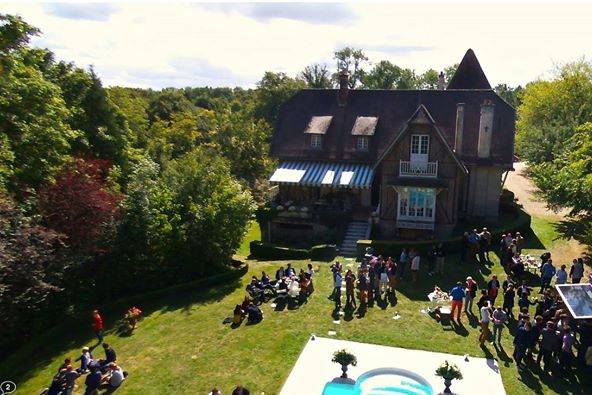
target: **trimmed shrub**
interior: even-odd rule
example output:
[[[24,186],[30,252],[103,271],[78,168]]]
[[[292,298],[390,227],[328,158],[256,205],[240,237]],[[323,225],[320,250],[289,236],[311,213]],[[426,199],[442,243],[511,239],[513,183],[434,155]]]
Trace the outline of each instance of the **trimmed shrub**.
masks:
[[[337,255],[337,249],[335,245],[330,244],[328,245],[323,245],[313,246],[310,250],[310,259],[314,260],[323,261],[332,261]]]
[[[259,241],[252,241],[250,244],[250,254],[252,258],[267,260],[304,259],[308,259],[310,255],[309,250],[283,247],[279,247],[273,244]]]

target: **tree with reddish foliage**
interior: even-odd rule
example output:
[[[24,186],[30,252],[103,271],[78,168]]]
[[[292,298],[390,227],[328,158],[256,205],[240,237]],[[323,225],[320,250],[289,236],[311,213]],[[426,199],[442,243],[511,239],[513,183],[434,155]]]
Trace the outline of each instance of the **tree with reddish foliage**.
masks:
[[[107,177],[110,162],[99,159],[83,159],[79,158],[61,172],[54,183],[44,186],[39,192],[39,206],[47,224],[51,228],[67,236],[67,244],[75,251],[83,253],[98,253],[103,252],[102,242],[107,229],[112,225],[117,211],[120,198],[118,194],[109,189]]]
[[[52,230],[39,225],[26,215],[11,201],[0,193],[0,323],[0,359],[4,352],[21,343],[33,334],[50,326],[63,314],[63,298],[59,299],[63,292],[63,277],[69,266],[69,260],[64,254],[62,235]]]

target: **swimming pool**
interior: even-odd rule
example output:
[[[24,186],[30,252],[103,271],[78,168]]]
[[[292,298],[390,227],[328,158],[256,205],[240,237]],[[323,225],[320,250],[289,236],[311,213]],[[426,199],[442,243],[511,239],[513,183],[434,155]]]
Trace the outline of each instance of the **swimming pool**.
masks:
[[[433,390],[430,384],[422,377],[412,372],[403,369],[389,368],[382,368],[372,370],[361,375],[355,383],[351,384],[339,382],[330,382],[326,384],[322,395],[386,395],[395,394],[418,395],[433,395]]]

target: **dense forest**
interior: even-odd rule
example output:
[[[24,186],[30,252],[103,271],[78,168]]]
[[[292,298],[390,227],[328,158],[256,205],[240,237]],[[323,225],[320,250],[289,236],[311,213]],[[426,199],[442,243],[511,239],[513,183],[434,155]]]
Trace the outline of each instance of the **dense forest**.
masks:
[[[119,87],[105,88],[93,68],[85,69],[57,59],[51,51],[31,46],[30,39],[41,32],[17,16],[0,15],[0,316],[0,354],[23,343],[29,337],[68,316],[84,314],[101,301],[195,279],[223,270],[240,244],[255,210],[265,204],[268,187],[266,180],[273,166],[268,150],[273,125],[281,104],[300,88],[334,88],[338,69],[348,70],[352,89],[437,89],[438,71],[431,69],[421,74],[384,60],[371,64],[362,50],[347,47],[335,53],[335,68],[313,63],[294,77],[282,73],[266,72],[254,89],[193,87],[156,90]],[[532,110],[521,110],[522,150],[531,161],[543,156],[534,150],[538,120],[537,103],[546,100],[560,101],[557,92],[572,94],[567,80],[565,86],[544,96],[545,81],[524,89],[498,85],[495,90],[515,107],[524,99]],[[587,106],[577,121],[571,119],[573,109],[564,109],[562,114],[547,114],[550,121],[561,125],[562,137],[553,142],[553,149],[564,143],[582,158],[582,168],[562,170],[578,176],[577,170],[590,172],[590,125],[583,122],[592,112]],[[564,169],[569,160],[567,148],[555,153],[539,166],[541,187],[556,169]],[[584,192],[567,189],[563,192],[547,192],[550,199],[561,205],[568,195],[584,198]],[[590,84],[590,70],[581,66],[572,71],[579,76],[586,73]],[[453,75],[456,64],[445,69],[447,79]],[[572,95],[590,98],[590,92],[581,91]],[[584,199],[574,208],[589,207]],[[542,132],[554,134],[544,123]]]

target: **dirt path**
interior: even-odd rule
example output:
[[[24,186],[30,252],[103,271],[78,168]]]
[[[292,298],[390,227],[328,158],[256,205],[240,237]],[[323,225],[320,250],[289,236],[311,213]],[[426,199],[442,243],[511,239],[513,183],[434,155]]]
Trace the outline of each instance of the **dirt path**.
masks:
[[[546,203],[535,195],[537,188],[530,179],[526,176],[527,165],[523,162],[514,163],[515,172],[509,172],[505,185],[505,187],[513,192],[518,200],[518,203],[522,204],[524,208],[530,215],[538,217],[543,217],[556,220],[562,220],[566,218],[568,210],[562,210],[558,212],[553,211],[547,207]]]
[[[526,176],[527,165],[523,162],[514,163],[515,172],[509,172],[505,185],[505,187],[513,192],[518,200],[518,203],[523,205],[524,210],[534,217],[541,218],[553,222],[558,222],[567,218],[568,209],[566,209],[556,212],[548,208],[545,202],[536,195],[537,188],[530,179]],[[586,252],[586,247],[574,239],[559,239],[551,246],[546,246],[555,258],[559,259],[561,263],[569,264],[573,258],[582,256]]]

